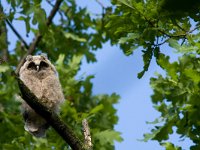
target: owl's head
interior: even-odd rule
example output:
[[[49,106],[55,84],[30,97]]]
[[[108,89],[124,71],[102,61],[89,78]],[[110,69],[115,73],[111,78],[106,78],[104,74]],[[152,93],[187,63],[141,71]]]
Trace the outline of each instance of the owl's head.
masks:
[[[55,68],[48,59],[47,56],[43,55],[39,55],[31,56],[33,55],[28,55],[26,58],[26,60],[23,66],[21,67],[20,72],[26,71],[36,74],[41,75],[49,73],[55,73],[56,75],[56,72]]]

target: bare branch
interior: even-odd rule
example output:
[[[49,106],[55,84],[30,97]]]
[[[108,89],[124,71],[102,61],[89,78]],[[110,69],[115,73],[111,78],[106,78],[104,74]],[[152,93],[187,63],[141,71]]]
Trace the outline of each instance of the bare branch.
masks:
[[[197,26],[193,29],[188,32],[191,33],[200,28],[200,25]]]
[[[64,20],[64,18],[62,13],[59,9],[58,12],[60,16],[62,21]],[[51,2],[50,0],[47,0],[47,2],[51,7],[55,7],[54,6]]]
[[[52,126],[55,130],[70,146],[73,150],[85,150],[85,149],[82,142],[79,139],[74,133],[72,129],[61,120],[58,115],[50,110],[40,103],[40,101],[28,88],[16,75],[17,81],[18,79],[18,83],[22,96],[22,98],[26,101],[28,105],[32,108],[41,116],[48,122],[48,124]]]
[[[164,44],[169,41],[170,38],[167,38],[167,39],[160,43],[157,43],[156,46],[160,46]]]
[[[91,139],[90,130],[88,123],[86,119],[83,119],[82,124],[83,126],[83,130],[85,142],[84,144],[86,149],[88,150],[92,150],[92,143]]]
[[[8,19],[5,19],[5,20],[8,25],[18,38],[23,44],[28,51],[29,47],[27,43],[26,42],[22,37],[17,31]]]
[[[38,33],[36,37],[35,37],[28,50],[24,57],[21,59],[19,63],[15,72],[17,74],[18,74],[21,67],[24,63],[25,62],[25,58],[28,57],[26,56],[32,54],[38,45],[38,44],[41,40],[42,38],[42,34],[40,33]],[[58,11],[61,4],[63,0],[57,0],[55,4],[55,5],[50,13],[49,17],[47,18],[46,25],[49,26],[51,24],[54,17],[57,11]]]
[[[58,11],[61,4],[63,0],[57,0],[54,7],[53,7],[52,11],[51,11],[46,23],[48,27],[50,24],[51,24],[54,17],[57,11]]]

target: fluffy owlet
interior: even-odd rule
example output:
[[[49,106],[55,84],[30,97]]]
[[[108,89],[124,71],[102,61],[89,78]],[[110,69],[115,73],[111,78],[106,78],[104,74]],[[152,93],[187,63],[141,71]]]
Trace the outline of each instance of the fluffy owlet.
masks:
[[[20,78],[24,83],[35,95],[40,101],[41,99],[41,103],[50,109],[55,112],[58,112],[59,108],[59,105],[63,102],[64,98],[62,90],[57,74],[55,67],[53,66],[46,56],[40,55],[34,56],[28,55],[25,62],[21,68],[19,74]],[[45,120],[40,116],[25,102],[23,102],[22,105],[22,109],[23,117],[25,121],[25,130],[29,132],[33,135],[37,137],[41,137],[45,135],[45,131],[49,126]]]

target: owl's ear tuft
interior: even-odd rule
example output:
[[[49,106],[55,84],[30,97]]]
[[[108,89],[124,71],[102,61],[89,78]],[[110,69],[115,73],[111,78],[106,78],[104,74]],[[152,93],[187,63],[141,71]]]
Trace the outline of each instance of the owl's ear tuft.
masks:
[[[40,56],[44,59],[48,59],[48,57],[46,53],[41,53]]]
[[[28,55],[26,58],[26,61],[31,61],[33,59],[32,55]]]

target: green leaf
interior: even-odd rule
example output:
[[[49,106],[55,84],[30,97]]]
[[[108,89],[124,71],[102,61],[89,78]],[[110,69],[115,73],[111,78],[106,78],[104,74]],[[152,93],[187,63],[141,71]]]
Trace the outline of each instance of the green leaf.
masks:
[[[94,138],[99,140],[101,144],[102,145],[106,144],[110,144],[113,145],[114,143],[114,141],[122,142],[123,140],[121,136],[120,137],[120,133],[112,130],[106,130],[104,131],[95,133],[94,136]]]
[[[175,49],[179,50],[181,47],[177,40],[173,39],[169,39],[168,42],[170,47],[174,48]]]
[[[166,148],[166,150],[182,150],[182,148],[180,147],[175,147],[174,144],[167,142],[163,143],[160,144]]]
[[[5,65],[0,65],[0,73],[5,72],[8,70],[9,70],[9,66]]]
[[[68,64],[70,68],[74,68],[75,70],[75,67],[78,71],[79,67],[79,63],[80,64],[83,57],[82,55],[76,55],[78,56],[74,55],[72,59],[69,63],[70,64]]]
[[[86,42],[86,39],[85,38],[81,38],[77,35],[73,34],[74,33],[65,32],[64,35],[67,39],[71,39],[79,42]]]
[[[133,33],[128,33],[126,37],[122,37],[120,38],[118,43],[121,44],[125,44],[125,43],[130,41],[133,40],[137,40],[139,38],[139,34]]]
[[[148,47],[146,51],[144,49],[143,51],[144,55],[143,53],[143,63],[144,61],[143,72],[142,70],[139,74],[138,72],[138,77],[139,79],[142,78],[145,72],[148,71],[149,66],[153,55],[153,49],[150,47]]]
[[[133,9],[135,8],[131,6],[131,3],[130,5],[128,0],[118,0],[118,1],[127,6]]]
[[[157,60],[157,64],[166,71],[171,78],[176,81],[178,77],[177,73],[178,69],[178,65],[177,62],[171,63],[169,61],[170,57],[168,56],[163,55],[165,54],[160,53],[158,58]]]
[[[38,26],[40,33],[44,34],[45,33],[47,29],[46,20],[46,14],[45,10],[39,7],[34,7],[34,11],[33,24],[37,24],[38,22]]]
[[[98,105],[92,109],[90,110],[89,114],[95,114],[102,110],[104,108],[103,104],[99,104],[101,105]]]
[[[64,58],[65,60],[65,55],[64,54],[60,54],[56,62],[57,66],[62,67],[63,66]]]
[[[199,83],[200,81],[200,72],[197,72],[197,71],[190,68],[189,69],[185,69],[184,72],[187,77],[191,78],[194,82]]]

